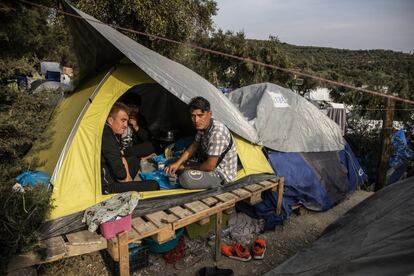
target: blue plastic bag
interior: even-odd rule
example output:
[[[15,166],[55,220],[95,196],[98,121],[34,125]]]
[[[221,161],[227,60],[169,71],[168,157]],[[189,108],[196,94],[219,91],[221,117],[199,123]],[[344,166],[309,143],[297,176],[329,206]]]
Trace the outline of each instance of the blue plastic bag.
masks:
[[[166,163],[167,161],[167,160],[164,155],[165,154],[161,154],[161,155],[154,156],[152,159],[154,162],[158,164],[158,163],[163,162],[161,163]]]
[[[153,180],[157,181],[160,187],[160,189],[174,189],[179,188],[179,185],[175,183],[170,183],[168,176],[163,170],[155,170],[157,171],[144,172],[140,173],[140,176],[142,180]]]
[[[50,182],[50,178],[51,178],[47,173],[39,171],[26,171],[16,177],[16,181],[23,186],[29,186],[34,187],[38,185],[48,185]]]

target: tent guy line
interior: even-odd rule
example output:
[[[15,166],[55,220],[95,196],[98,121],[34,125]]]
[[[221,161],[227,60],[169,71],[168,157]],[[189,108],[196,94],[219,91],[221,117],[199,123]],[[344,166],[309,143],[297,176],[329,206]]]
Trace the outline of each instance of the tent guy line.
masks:
[[[24,0],[18,0],[21,2],[33,6],[46,9],[52,9],[59,13],[76,18],[89,21],[100,24],[108,26],[120,30],[146,36],[149,37],[180,45],[191,48],[197,49],[201,51],[207,52],[218,55],[223,56],[242,61],[251,63],[281,71],[299,76],[308,78],[341,87],[347,88],[353,90],[356,92],[361,92],[369,94],[376,96],[387,98],[406,103],[414,105],[414,100],[407,99],[392,95],[386,94],[340,82],[327,79],[314,75],[307,73],[302,72],[295,70],[289,69],[266,63],[262,62],[247,57],[242,57],[202,47],[191,43],[181,42],[171,39],[135,30],[101,22],[100,20],[87,19],[75,14],[65,12],[59,9],[53,8],[43,5]]]

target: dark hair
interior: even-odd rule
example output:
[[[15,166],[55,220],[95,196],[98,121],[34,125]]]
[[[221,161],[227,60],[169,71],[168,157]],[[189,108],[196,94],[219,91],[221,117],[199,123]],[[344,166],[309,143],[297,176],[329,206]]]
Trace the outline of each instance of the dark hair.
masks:
[[[128,106],[120,102],[115,102],[110,111],[108,117],[116,118],[115,117],[117,113],[122,110],[129,114],[129,110]]]
[[[209,101],[204,98],[200,96],[192,98],[189,104],[190,110],[194,110],[199,109],[203,111],[203,112],[210,111],[210,105]]]
[[[132,116],[137,118],[138,116],[139,111],[139,107],[135,105],[130,104],[132,105],[127,105],[129,110],[129,116]]]

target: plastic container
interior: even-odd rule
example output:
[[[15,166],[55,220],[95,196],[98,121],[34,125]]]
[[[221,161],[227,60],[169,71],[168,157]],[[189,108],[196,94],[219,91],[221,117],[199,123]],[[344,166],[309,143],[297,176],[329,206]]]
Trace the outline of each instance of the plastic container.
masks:
[[[158,253],[164,253],[169,251],[175,248],[177,245],[180,238],[183,234],[185,229],[181,228],[182,229],[177,230],[175,234],[175,238],[169,241],[162,244],[160,244],[155,241],[151,238],[145,238],[144,240],[147,244],[148,245],[151,252]]]
[[[129,251],[129,262],[130,274],[132,275],[134,271],[149,266],[149,249],[147,245],[141,244],[131,243],[128,245]],[[119,262],[114,261],[106,250],[101,250],[101,254],[107,266],[111,271],[113,275],[119,275]]]
[[[123,232],[124,231],[131,231],[131,214],[128,215],[111,221],[109,221],[104,223],[100,225],[100,229],[101,233],[106,239],[110,239],[114,237],[119,233]]]

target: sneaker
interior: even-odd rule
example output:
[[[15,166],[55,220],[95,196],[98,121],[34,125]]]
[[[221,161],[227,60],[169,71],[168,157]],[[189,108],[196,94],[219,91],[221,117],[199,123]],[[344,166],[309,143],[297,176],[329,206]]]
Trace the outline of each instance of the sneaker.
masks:
[[[233,245],[227,245],[223,244],[221,248],[221,250],[222,254],[230,258],[242,261],[247,261],[251,260],[251,255],[248,249],[244,247],[239,243],[237,243]]]
[[[266,241],[262,239],[256,239],[253,244],[253,258],[256,259],[263,259],[266,251]]]

